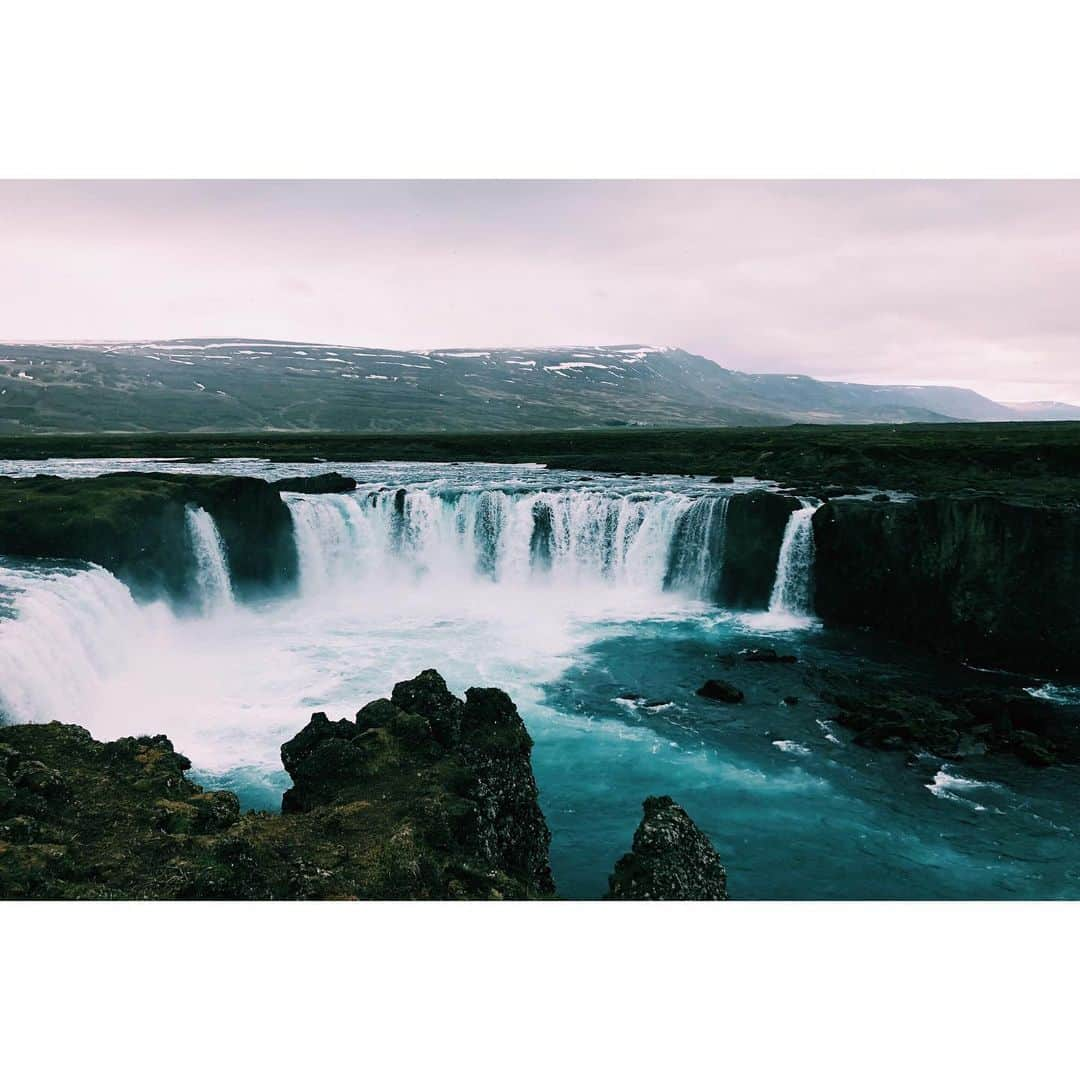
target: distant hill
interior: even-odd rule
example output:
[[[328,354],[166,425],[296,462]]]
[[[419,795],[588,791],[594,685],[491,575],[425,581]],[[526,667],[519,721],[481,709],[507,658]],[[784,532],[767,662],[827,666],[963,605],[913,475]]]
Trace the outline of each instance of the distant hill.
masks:
[[[937,422],[952,420],[1043,419],[1046,405],[1006,407],[967,390],[945,387],[879,386],[826,382],[799,375],[756,375],[725,369],[705,358],[680,349],[636,345],[532,349],[449,349],[418,352],[253,339],[187,339],[150,342],[0,343],[0,433],[38,432],[419,431],[518,430],[649,426],[754,426],[808,423]]]
[[[1060,402],[1048,401],[1008,403],[1008,407],[1013,414],[1020,414],[1020,419],[1031,420],[1080,420],[1080,406]]]

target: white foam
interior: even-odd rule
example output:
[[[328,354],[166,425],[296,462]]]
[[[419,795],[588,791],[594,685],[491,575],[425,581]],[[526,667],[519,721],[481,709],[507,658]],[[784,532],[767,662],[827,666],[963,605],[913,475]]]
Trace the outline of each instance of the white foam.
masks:
[[[1025,692],[1034,698],[1062,705],[1080,705],[1080,686],[1063,686],[1050,683],[1046,683],[1039,686],[1025,687]]]
[[[773,740],[772,745],[782,752],[793,754],[799,756],[806,756],[812,753],[810,748],[797,742],[790,740]]]

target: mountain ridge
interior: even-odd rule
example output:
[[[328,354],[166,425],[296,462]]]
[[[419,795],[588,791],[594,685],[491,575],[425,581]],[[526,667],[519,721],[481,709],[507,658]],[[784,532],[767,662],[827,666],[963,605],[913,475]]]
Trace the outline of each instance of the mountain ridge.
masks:
[[[624,345],[404,350],[244,337],[213,337],[130,341],[0,342],[0,433],[298,431],[341,430],[393,432],[568,429],[676,426],[776,426],[794,423],[888,423],[1057,419],[1080,417],[1080,408],[1059,403],[1005,405],[960,387],[884,386],[818,380],[806,375],[746,373],[720,366],[707,358],[673,346]]]

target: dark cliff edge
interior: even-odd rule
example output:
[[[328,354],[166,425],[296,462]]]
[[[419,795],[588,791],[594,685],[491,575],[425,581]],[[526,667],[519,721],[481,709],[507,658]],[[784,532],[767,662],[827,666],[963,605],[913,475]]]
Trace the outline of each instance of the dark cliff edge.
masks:
[[[550,835],[539,805],[531,765],[531,741],[512,701],[499,689],[471,689],[463,702],[453,696],[434,670],[396,686],[391,700],[371,702],[351,721],[330,722],[321,713],[282,748],[282,759],[293,780],[280,815],[241,812],[233,793],[203,790],[185,777],[190,764],[163,734],[98,743],[82,727],[66,724],[23,725],[0,728],[0,898],[114,899],[454,899],[541,898],[554,894],[548,851]]]
[[[715,600],[723,606],[744,610],[764,609],[768,605],[775,578],[778,558],[785,528],[792,512],[801,506],[798,498],[769,491],[754,491],[732,495],[728,504],[723,550],[719,553],[720,573]]]
[[[143,599],[166,595],[181,601],[188,597],[194,577],[195,557],[185,515],[187,506],[201,507],[212,515],[225,548],[234,591],[243,599],[296,582],[297,555],[289,511],[275,487],[258,478],[134,473],[118,473],[89,478],[65,479],[44,475],[17,479],[0,477],[0,555],[91,561],[112,572]]]
[[[293,492],[309,494],[347,493],[355,490],[358,485],[355,479],[334,471],[313,476],[286,478],[270,482],[270,486],[279,492]]]
[[[827,623],[866,628],[972,664],[1046,676],[1080,679],[1080,509],[1023,504],[990,496],[943,496],[895,502],[838,499],[825,503],[813,516],[815,548],[815,611]]]

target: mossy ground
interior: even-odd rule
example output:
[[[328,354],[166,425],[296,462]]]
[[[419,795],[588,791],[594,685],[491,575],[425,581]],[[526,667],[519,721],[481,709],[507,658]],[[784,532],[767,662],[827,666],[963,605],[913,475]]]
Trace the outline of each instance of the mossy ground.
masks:
[[[364,730],[363,749],[336,773],[317,760],[310,776],[294,766],[294,782],[304,790],[302,813],[241,812],[235,795],[224,791],[204,791],[184,775],[191,763],[162,735],[97,743],[84,728],[62,723],[0,727],[0,899],[488,899],[537,897],[550,894],[549,836],[536,800],[529,756],[531,743],[511,702],[498,691],[469,691],[476,695],[499,695],[508,705],[497,718],[517,731],[514,739],[475,709],[482,731],[451,749],[439,744],[428,718],[385,704],[378,726]],[[319,732],[308,748],[349,747],[349,742]]]

